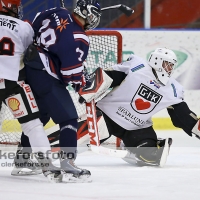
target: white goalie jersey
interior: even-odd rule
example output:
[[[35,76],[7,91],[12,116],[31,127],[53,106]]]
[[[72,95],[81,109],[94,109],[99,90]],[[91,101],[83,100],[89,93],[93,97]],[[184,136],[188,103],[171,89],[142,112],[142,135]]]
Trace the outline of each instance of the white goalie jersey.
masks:
[[[126,78],[124,80],[121,85],[115,88],[104,98],[97,103],[97,107],[98,107],[108,116],[119,125],[127,130],[135,130],[148,127],[152,125],[151,117],[156,113],[161,110],[166,108],[171,105],[177,104],[183,101],[183,88],[175,79],[171,78],[170,79],[166,86],[157,81],[152,71],[152,69],[145,60],[137,56],[133,55],[129,61],[119,64],[114,65],[112,68],[117,71],[121,71],[127,74]]]
[[[32,43],[33,39],[34,32],[30,24],[28,23],[13,17],[2,15],[0,15],[0,30],[1,28],[0,35],[0,79],[5,79],[13,81],[17,81],[18,80],[19,70],[23,68],[23,57],[24,53],[28,46]]]

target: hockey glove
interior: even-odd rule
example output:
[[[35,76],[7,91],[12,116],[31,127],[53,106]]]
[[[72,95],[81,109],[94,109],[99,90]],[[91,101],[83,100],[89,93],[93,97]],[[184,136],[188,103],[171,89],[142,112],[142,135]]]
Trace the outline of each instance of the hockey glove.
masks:
[[[88,84],[86,84],[86,86],[80,89],[79,94],[81,97],[79,101],[81,103],[86,102],[90,102],[94,99],[96,99],[100,96],[106,92],[112,83],[113,80],[101,69],[103,68],[97,68],[93,73],[89,75],[89,79],[87,80]]]
[[[76,92],[79,92],[80,88],[83,87],[90,87],[91,85],[90,76],[88,72],[86,66],[87,68],[87,64],[84,60],[83,64],[84,68],[83,70],[83,74],[81,78],[81,84],[77,84],[73,83],[72,86]]]

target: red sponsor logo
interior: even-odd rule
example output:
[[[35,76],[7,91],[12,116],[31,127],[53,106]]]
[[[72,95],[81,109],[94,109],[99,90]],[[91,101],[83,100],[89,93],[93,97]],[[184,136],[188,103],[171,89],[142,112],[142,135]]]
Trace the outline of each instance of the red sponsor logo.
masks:
[[[24,112],[22,110],[21,112],[15,113],[13,113],[14,117],[16,118],[20,117],[24,115]]]
[[[30,101],[32,108],[36,108],[37,106],[35,102],[35,99],[32,93],[31,89],[29,85],[26,85],[24,88],[27,94],[28,98]]]
[[[90,144],[97,146],[99,146],[99,140],[97,130],[98,132],[97,128],[97,125],[95,123],[95,117],[97,116],[93,116],[92,108],[92,104],[88,103],[86,103],[87,118],[88,126],[88,130],[90,137]],[[95,110],[94,113],[96,113]]]

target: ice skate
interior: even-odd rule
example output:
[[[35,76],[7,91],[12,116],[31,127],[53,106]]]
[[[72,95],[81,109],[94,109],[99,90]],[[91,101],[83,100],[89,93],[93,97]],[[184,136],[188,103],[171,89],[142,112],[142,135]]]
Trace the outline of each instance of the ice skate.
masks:
[[[168,139],[159,139],[157,142],[157,147],[143,147],[139,148],[143,150],[138,150],[138,151],[135,155],[136,160],[136,164],[139,166],[158,166],[162,167],[165,165],[171,144],[172,144],[172,139],[170,138],[166,138]]]
[[[60,156],[60,163],[61,169],[63,176],[62,182],[91,182],[91,174],[89,170],[78,168],[74,163],[74,159],[69,159],[64,157],[64,154],[61,153]]]
[[[52,182],[57,183],[62,182],[62,175],[60,170],[61,169],[57,167],[52,164],[51,160],[42,153],[40,152],[36,153],[35,152],[35,156],[39,163],[42,169],[42,171],[45,177],[47,177],[50,182]]]
[[[17,151],[16,156],[14,160],[14,167],[11,173],[11,175],[15,176],[19,176],[34,175],[41,174],[42,172],[42,170],[39,163],[37,161],[31,160],[30,155],[29,153],[24,153],[22,152],[22,148],[23,147],[19,146]]]

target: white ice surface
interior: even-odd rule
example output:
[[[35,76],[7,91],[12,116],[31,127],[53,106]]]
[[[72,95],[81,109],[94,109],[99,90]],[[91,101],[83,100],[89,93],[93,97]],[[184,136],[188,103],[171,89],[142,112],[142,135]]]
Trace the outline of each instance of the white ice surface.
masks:
[[[163,138],[168,137],[173,137],[173,143],[165,168],[153,167],[137,167],[129,164],[118,158],[96,155],[91,152],[86,152],[78,155],[76,162],[77,166],[91,170],[93,182],[91,183],[61,183],[55,184],[49,183],[43,175],[33,176],[16,177],[10,175],[12,167],[2,167],[2,163],[12,163],[12,160],[0,159],[0,200],[85,200],[200,200],[200,140],[193,137],[191,138],[181,131],[158,131],[158,136]]]

